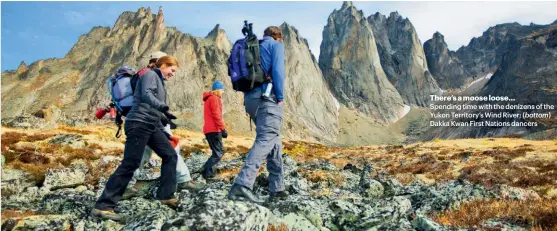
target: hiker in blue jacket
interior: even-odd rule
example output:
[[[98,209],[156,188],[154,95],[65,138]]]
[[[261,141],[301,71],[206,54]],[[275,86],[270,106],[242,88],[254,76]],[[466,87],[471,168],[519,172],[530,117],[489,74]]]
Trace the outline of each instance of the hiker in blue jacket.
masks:
[[[264,71],[269,74],[272,80],[270,84],[266,83],[259,87],[254,88],[252,91],[245,93],[244,98],[245,109],[254,121],[256,128],[256,138],[254,143],[248,154],[247,159],[228,194],[228,198],[232,200],[247,200],[256,203],[260,203],[264,202],[251,191],[256,178],[259,168],[265,159],[267,160],[267,169],[269,173],[268,180],[271,194],[270,195],[271,200],[287,198],[288,194],[285,190],[282,156],[282,145],[280,135],[280,129],[282,122],[284,103],[283,105],[284,97],[283,91],[284,87],[285,71],[284,65],[285,59],[284,47],[282,43],[282,31],[279,27],[271,26],[264,30],[264,37],[260,44],[260,57],[261,65]],[[268,95],[263,93],[269,91]]]

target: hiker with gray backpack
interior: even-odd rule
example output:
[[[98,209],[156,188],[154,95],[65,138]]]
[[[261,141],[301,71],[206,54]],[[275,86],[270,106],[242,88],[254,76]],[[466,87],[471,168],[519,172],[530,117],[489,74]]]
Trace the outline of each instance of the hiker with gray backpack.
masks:
[[[131,108],[126,116],[125,130],[126,140],[123,160],[109,179],[91,214],[106,219],[121,220],[122,216],[114,211],[117,204],[122,197],[136,169],[138,169],[146,146],[150,147],[162,160],[160,183],[156,197],[161,203],[177,209],[178,203],[174,196],[177,187],[176,176],[176,171],[178,156],[169,139],[170,137],[164,130],[163,121],[177,117],[170,113],[170,109],[166,102],[167,96],[165,81],[173,77],[179,65],[176,59],[170,56],[163,56],[157,60],[155,68],[144,73],[138,80],[133,92],[133,102]]]
[[[185,163],[183,158],[180,154],[180,148],[177,144],[174,148],[177,154],[178,159],[177,160],[176,172],[177,186],[177,190],[190,190],[195,191],[199,190],[204,186],[192,180],[188,167]],[[151,157],[153,153],[153,149],[146,147],[143,155],[139,169],[135,171],[132,179],[129,184],[124,196],[125,197],[138,196],[138,190],[134,187],[141,170],[143,169],[145,164]],[[168,55],[162,51],[158,51],[151,54],[150,57],[148,66],[140,70],[137,74],[138,78],[139,77],[148,71],[153,70],[158,59],[164,56]],[[169,119],[163,122],[164,130],[168,135],[172,136],[171,129],[175,129],[176,125],[172,121],[173,118],[167,118]]]
[[[116,110],[115,122],[118,127],[117,138],[123,122],[122,117],[127,115],[133,104],[133,95],[135,90],[135,86],[139,78],[146,72],[154,69],[158,59],[168,55],[161,51],[156,51],[149,55],[149,61],[147,66],[136,73],[134,69],[126,66],[120,67],[112,77],[110,77],[107,84],[112,100],[111,104]],[[188,190],[197,191],[204,186],[192,180],[189,170],[183,158],[180,154],[180,148],[178,144],[179,140],[172,144],[178,158],[176,169],[177,186],[177,190]],[[153,153],[152,148],[146,147],[139,168],[135,172],[122,198],[128,198],[136,196],[141,196],[135,186],[140,173],[144,166],[150,159]],[[169,138],[177,139],[177,137],[173,137],[171,130],[177,127],[172,121],[173,118],[162,117],[163,121],[164,130]]]
[[[229,74],[234,90],[244,92],[244,101],[245,109],[256,126],[256,137],[254,143],[249,152],[246,160],[233,185],[227,197],[232,200],[245,200],[261,204],[262,200],[251,191],[259,169],[265,159],[267,160],[268,180],[271,200],[288,198],[288,194],[285,190],[282,156],[282,145],[280,135],[280,129],[282,122],[283,112],[285,68],[284,69],[285,58],[284,47],[282,43],[282,31],[279,27],[271,26],[265,29],[263,40],[259,41],[252,31],[252,25],[245,21],[242,32],[246,37],[237,41],[233,46],[228,63]]]

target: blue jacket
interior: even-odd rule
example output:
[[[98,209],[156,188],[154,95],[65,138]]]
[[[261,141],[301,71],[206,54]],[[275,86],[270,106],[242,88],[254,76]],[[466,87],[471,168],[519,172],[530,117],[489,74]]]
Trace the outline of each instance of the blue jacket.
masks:
[[[269,36],[265,36],[260,44],[260,57],[261,65],[265,73],[271,76],[273,85],[272,91],[276,97],[277,101],[284,101],[284,96],[283,92],[284,88],[285,70],[285,53],[283,44],[275,40]],[[263,84],[263,89],[267,89],[266,88],[268,84]]]

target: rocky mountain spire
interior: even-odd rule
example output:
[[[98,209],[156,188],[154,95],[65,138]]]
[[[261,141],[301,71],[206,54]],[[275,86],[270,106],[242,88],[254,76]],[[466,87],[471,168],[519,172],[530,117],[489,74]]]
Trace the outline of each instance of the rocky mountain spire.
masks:
[[[338,130],[338,109],[336,101],[330,92],[317,63],[310,51],[308,43],[306,39],[300,36],[298,31],[294,26],[284,23],[280,26],[283,33],[283,43],[286,55],[285,72],[287,79],[285,85],[285,113],[286,121],[289,121],[286,129],[290,137],[303,136],[302,130],[307,138],[311,132],[320,133],[320,139],[330,141],[335,140]],[[297,130],[290,129],[295,127]]]
[[[225,30],[221,29],[219,24],[216,24],[216,25],[208,34],[205,38],[216,42],[217,46],[222,50],[226,52],[230,52],[232,45],[227,36]]]
[[[396,12],[392,12],[387,18],[379,13],[373,15],[367,18],[374,33],[381,64],[389,80],[395,87],[401,95],[406,105],[423,106],[428,106],[431,94],[440,94],[440,90],[435,80],[429,72],[425,55],[421,43],[413,26],[409,20],[405,19]]]
[[[441,88],[446,89],[455,89],[463,87],[468,80],[467,75],[461,62],[457,57],[454,57],[454,52],[450,52],[442,34],[436,31],[433,35],[432,39],[427,40],[424,44],[424,51],[426,55],[426,58],[429,69]]]
[[[17,69],[16,70],[16,74],[19,75],[25,72],[26,70],[27,72],[27,66],[25,62],[23,61],[21,61]]]
[[[344,1],[342,6],[341,9],[342,11],[342,9],[346,9],[350,7],[353,7],[353,5],[352,1]]]
[[[365,18],[362,11],[358,11],[350,2],[344,2],[342,8],[331,13],[323,32],[323,40],[320,47],[319,66],[333,93],[337,99],[348,107],[357,109],[384,123],[391,123],[401,118],[403,111],[403,100],[395,88],[389,81],[381,65],[373,32],[369,23]]]

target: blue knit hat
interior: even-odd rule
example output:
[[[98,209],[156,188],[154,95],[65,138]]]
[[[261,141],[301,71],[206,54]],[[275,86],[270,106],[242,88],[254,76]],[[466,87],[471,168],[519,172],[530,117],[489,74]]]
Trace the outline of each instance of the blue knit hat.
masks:
[[[212,85],[212,90],[217,90],[221,89],[224,90],[224,84],[220,81],[216,80],[218,81],[214,81],[214,83]]]

